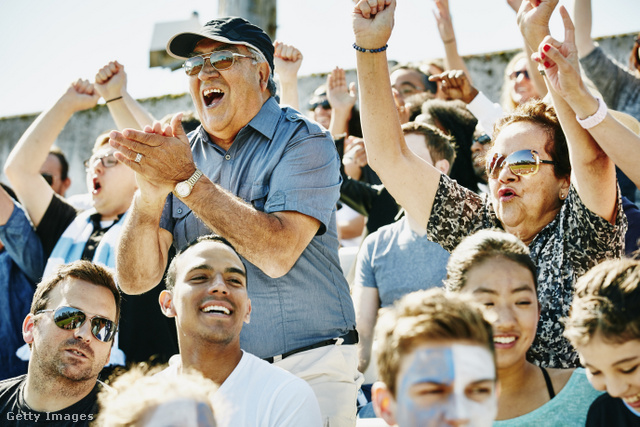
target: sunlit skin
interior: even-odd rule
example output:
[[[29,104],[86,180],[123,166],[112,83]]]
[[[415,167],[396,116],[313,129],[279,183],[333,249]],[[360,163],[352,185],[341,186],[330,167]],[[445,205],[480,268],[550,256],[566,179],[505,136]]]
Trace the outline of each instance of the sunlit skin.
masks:
[[[513,367],[520,369],[526,364],[526,354],[535,338],[540,309],[538,304],[533,275],[529,269],[516,262],[504,257],[496,257],[484,261],[472,267],[466,274],[467,280],[462,292],[473,294],[475,300],[484,306],[487,318],[492,323],[498,370]]]
[[[606,339],[598,330],[586,345],[579,345],[575,347],[579,354],[581,363],[586,369],[587,377],[595,389],[606,392],[613,397],[623,399],[627,406],[640,415],[640,339],[630,340],[620,344]]]
[[[521,104],[531,99],[539,97],[539,95],[531,79],[526,77],[522,72],[517,77],[511,79],[511,97],[516,104]],[[517,61],[512,71],[527,71],[527,61],[525,57]]]
[[[101,149],[92,155],[89,167],[86,174],[87,187],[92,196],[94,208],[101,214],[104,221],[117,219],[117,216],[126,212],[130,205],[134,194],[137,189],[137,185],[134,171],[119,161],[115,166],[108,168],[104,167],[100,161],[93,161],[93,159],[97,159],[106,155],[113,155],[116,150],[108,145],[104,145]]]
[[[176,283],[172,292],[163,291],[163,295],[170,295],[170,315],[175,317],[181,340],[197,340],[227,346],[233,342],[238,341],[242,325],[250,320],[251,304],[247,292],[246,271],[238,255],[229,247],[219,242],[210,241],[200,243],[186,250],[178,260]],[[225,314],[218,311],[206,312],[209,306],[225,307],[230,313]]]
[[[32,356],[30,361],[29,374],[38,381],[51,382],[54,378],[58,381],[68,381],[74,383],[87,383],[92,389],[99,373],[109,359],[112,342],[101,342],[92,335],[90,328],[90,322],[86,321],[80,328],[73,330],[61,329],[54,323],[52,313],[48,312],[35,315],[29,314],[25,320],[23,335],[26,342],[32,344]],[[114,297],[109,289],[70,277],[57,285],[50,293],[47,309],[55,309],[62,306],[77,307],[90,316],[96,315],[116,321],[116,307]]]
[[[489,178],[491,201],[498,217],[506,231],[519,237],[525,244],[529,244],[538,233],[555,218],[562,205],[560,194],[567,195],[569,190],[569,177],[563,178],[556,178],[553,165],[541,164],[537,173],[529,176],[514,175],[508,167],[503,167],[497,178]],[[495,152],[506,156],[516,151],[530,149],[538,152],[541,160],[552,160],[550,155],[545,151],[547,136],[540,126],[526,122],[516,122],[507,126],[500,132],[487,156],[489,160]]]
[[[431,344],[423,344],[418,346],[408,355],[402,358],[398,372],[396,417],[399,427],[415,426],[488,426],[492,425],[496,410],[495,389],[495,368],[492,355],[488,349],[477,345],[446,342]]]
[[[269,93],[266,89],[270,70],[266,63],[257,63],[250,58],[236,58],[234,63],[230,68],[220,71],[213,68],[208,60],[197,75],[189,76],[189,89],[198,115],[205,129],[215,143],[226,150],[230,147],[237,134],[260,110],[265,101],[270,97]],[[202,39],[195,47],[194,54],[200,55],[218,50],[226,50],[244,55],[251,56],[251,52],[244,45],[228,45],[208,39]],[[216,93],[208,97],[207,93]],[[211,90],[216,92],[207,92]]]

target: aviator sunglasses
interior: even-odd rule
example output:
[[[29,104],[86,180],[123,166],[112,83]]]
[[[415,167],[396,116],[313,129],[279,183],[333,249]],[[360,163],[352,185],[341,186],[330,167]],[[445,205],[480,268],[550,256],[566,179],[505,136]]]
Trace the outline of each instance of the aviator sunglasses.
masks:
[[[103,317],[97,316],[88,317],[82,310],[76,308],[65,306],[54,309],[39,310],[34,314],[49,312],[53,312],[53,318],[54,322],[59,328],[67,330],[74,330],[79,328],[88,320],[90,321],[91,331],[95,338],[103,342],[108,342],[112,340],[116,330],[115,323],[112,321]]]
[[[555,162],[550,160],[541,160],[537,151],[533,150],[519,150],[505,157],[504,155],[497,153],[494,154],[490,161],[488,161],[486,165],[488,178],[497,179],[503,166],[508,166],[512,173],[519,176],[530,176],[535,174],[538,172],[540,164],[548,164],[555,165]]]
[[[183,67],[187,75],[197,75],[203,67],[207,58],[208,58],[211,64],[216,70],[220,71],[228,69],[234,64],[236,57],[243,58],[249,58],[253,59],[254,57],[249,55],[245,55],[228,51],[215,51],[213,52],[191,57],[187,59],[183,65]]]

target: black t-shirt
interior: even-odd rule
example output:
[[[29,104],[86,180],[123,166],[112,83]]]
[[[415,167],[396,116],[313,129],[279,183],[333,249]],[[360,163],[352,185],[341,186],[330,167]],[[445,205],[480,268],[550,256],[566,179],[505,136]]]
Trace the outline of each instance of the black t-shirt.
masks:
[[[54,194],[46,211],[36,229],[36,233],[40,238],[43,247],[43,251],[45,259],[49,258],[58,240],[62,235],[66,229],[73,221],[76,217],[78,213],[76,209],[58,195]]]
[[[603,394],[596,399],[591,405],[588,412],[586,423],[586,427],[611,426],[621,427],[630,426],[640,426],[640,417],[627,408],[621,399],[612,397],[608,394]]]
[[[53,412],[40,412],[32,410],[26,403],[23,396],[26,382],[26,374],[18,377],[0,381],[0,425],[24,427],[31,426],[65,427],[88,426],[96,417],[98,411],[97,396],[104,384],[99,381],[88,395],[76,403],[62,410]]]

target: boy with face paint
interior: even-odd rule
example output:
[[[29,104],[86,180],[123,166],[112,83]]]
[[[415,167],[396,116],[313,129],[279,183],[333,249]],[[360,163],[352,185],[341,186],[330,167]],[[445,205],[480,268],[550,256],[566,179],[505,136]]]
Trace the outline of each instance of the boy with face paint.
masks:
[[[389,424],[402,427],[462,425],[471,426],[491,426],[497,411],[495,360],[491,327],[478,310],[463,295],[446,295],[440,288],[408,294],[396,303],[393,309],[383,315],[378,326],[378,367],[380,382],[375,383],[372,392],[373,404],[376,414]]]

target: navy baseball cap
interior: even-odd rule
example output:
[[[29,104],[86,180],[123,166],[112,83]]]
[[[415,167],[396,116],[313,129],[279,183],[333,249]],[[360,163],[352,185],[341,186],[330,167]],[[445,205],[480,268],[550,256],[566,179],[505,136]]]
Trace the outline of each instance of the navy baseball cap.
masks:
[[[270,38],[262,29],[239,17],[225,17],[207,22],[197,33],[191,32],[180,33],[174,36],[168,41],[166,49],[171,56],[181,59],[188,59],[192,54],[197,43],[204,38],[224,43],[233,44],[238,44],[253,48],[261,52],[264,56],[269,66],[272,74],[274,69],[274,47]]]

